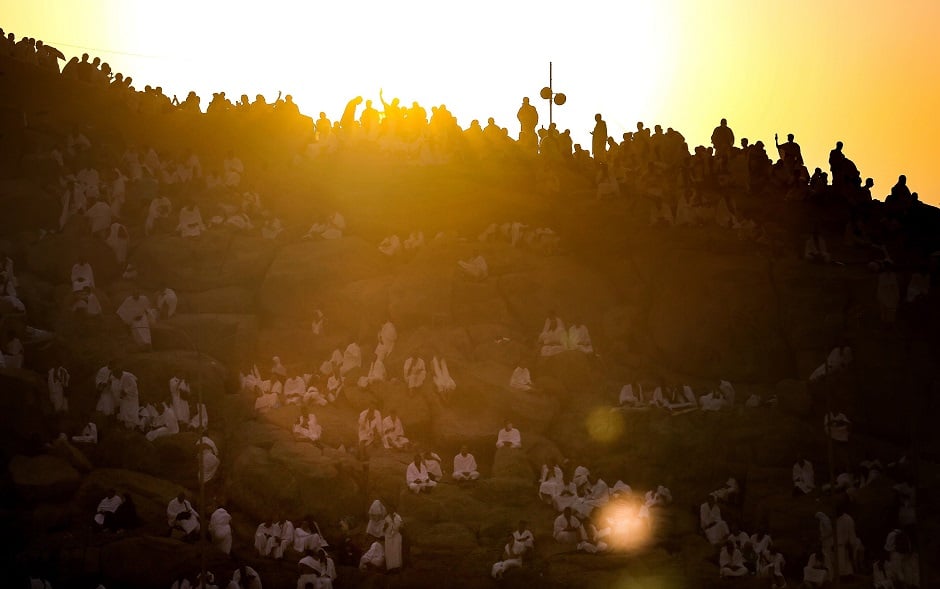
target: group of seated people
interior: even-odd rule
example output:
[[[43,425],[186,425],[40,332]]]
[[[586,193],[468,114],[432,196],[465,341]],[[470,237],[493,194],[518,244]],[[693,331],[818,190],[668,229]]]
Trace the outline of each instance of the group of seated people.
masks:
[[[721,380],[717,389],[712,390],[698,398],[689,385],[683,385],[681,388],[657,385],[651,393],[644,390],[642,382],[635,387],[633,383],[628,383],[621,388],[618,401],[619,407],[623,409],[637,409],[660,408],[666,409],[675,414],[679,414],[692,410],[698,409],[702,411],[718,411],[729,409],[735,405],[736,392],[733,386],[729,381]],[[764,403],[758,395],[750,395],[744,406],[751,407],[759,406]],[[773,403],[773,398],[767,401]]]
[[[564,322],[552,310],[546,319],[542,330],[538,338],[541,356],[546,357],[555,355],[568,350],[580,351],[586,354],[594,354],[594,350],[588,329],[584,324],[573,324],[566,329]]]

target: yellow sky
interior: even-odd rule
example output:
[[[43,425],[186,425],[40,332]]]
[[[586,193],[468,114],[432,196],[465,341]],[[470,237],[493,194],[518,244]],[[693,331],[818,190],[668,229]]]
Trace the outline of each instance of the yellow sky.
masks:
[[[87,51],[134,78],[136,86],[161,85],[168,95],[198,91],[205,107],[213,91],[224,90],[230,96],[263,94],[272,101],[280,90],[292,94],[304,112],[338,117],[347,99],[358,94],[377,100],[379,91],[428,106],[445,103],[462,125],[491,116],[516,134],[515,112],[522,96],[531,96],[547,124],[547,107],[535,97],[548,80],[548,62],[553,60],[555,89],[567,93],[569,103],[555,110],[555,121],[587,145],[595,111],[603,113],[613,136],[634,128],[636,121],[675,127],[692,145],[705,144],[719,119],[726,116],[736,135],[773,144],[773,133],[795,133],[809,165],[827,167],[828,152],[838,139],[864,175],[876,179],[875,194],[883,198],[901,172],[925,202],[940,204],[940,172],[934,140],[940,136],[940,120],[933,111],[940,105],[940,1],[792,0],[781,2],[722,0],[661,0],[657,2],[484,0],[464,4],[425,0],[343,2],[268,0],[263,2],[159,0],[0,0],[1,25],[6,31],[47,40],[69,56]]]

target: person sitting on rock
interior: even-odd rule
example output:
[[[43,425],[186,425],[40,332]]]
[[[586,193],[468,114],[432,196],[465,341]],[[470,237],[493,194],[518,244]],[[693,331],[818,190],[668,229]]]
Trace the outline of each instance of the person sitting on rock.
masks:
[[[553,536],[556,541],[563,544],[576,544],[584,538],[585,534],[583,526],[581,522],[572,512],[571,507],[565,507],[562,513],[555,518],[553,526]]]
[[[199,516],[185,496],[184,492],[180,492],[178,496],[169,502],[166,511],[168,524],[171,536],[174,532],[180,532],[184,540],[193,541],[197,539],[200,528]]]
[[[360,452],[364,452],[366,448],[372,445],[378,440],[382,440],[382,429],[383,419],[381,413],[375,408],[371,406],[361,412],[358,419],[358,441]]]
[[[405,437],[402,423],[396,410],[392,409],[387,416],[383,419],[382,433],[383,447],[390,448],[400,449],[408,447],[410,444],[409,438]]]
[[[467,444],[462,445],[459,453],[454,457],[453,466],[453,479],[459,482],[468,481],[473,481],[478,479],[480,475],[475,458],[468,450]]]
[[[749,571],[744,565],[743,553],[730,539],[725,542],[719,554],[719,572],[721,577],[734,577],[747,575]]]
[[[564,322],[557,315],[554,311],[550,311],[538,339],[540,347],[540,355],[544,357],[555,355],[567,349],[566,343],[568,335]]]
[[[730,533],[727,523],[722,519],[720,507],[717,504],[716,498],[710,494],[707,499],[700,507],[700,527],[706,537],[712,545],[717,545],[722,544]]]
[[[372,542],[368,550],[364,553],[360,559],[359,566],[360,570],[385,571],[385,558],[384,545],[378,540]]]
[[[462,260],[458,261],[458,266],[466,277],[476,280],[483,280],[487,278],[488,274],[488,266],[483,256],[478,252],[474,252],[473,256],[467,260]]]
[[[419,357],[409,357],[405,362],[403,372],[404,379],[410,391],[421,387],[426,379],[426,366],[424,360]]]
[[[534,536],[530,529],[526,520],[519,520],[517,528],[512,534],[513,540],[513,553],[519,555],[524,559],[534,551]]]
[[[793,490],[794,496],[810,494],[815,489],[814,475],[814,471],[812,463],[804,458],[801,458],[793,465],[792,470]]]
[[[530,391],[534,389],[529,369],[522,366],[518,366],[514,369],[510,379],[509,386],[514,389],[524,391]]]
[[[262,584],[260,576],[256,570],[247,565],[243,565],[233,571],[232,578],[225,589],[262,589]]]
[[[123,501],[122,497],[117,494],[115,488],[110,488],[107,492],[106,496],[99,502],[94,519],[95,523],[102,529],[117,530],[114,520],[116,511]]]
[[[506,572],[514,568],[519,568],[523,566],[523,560],[524,548],[515,542],[514,535],[510,534],[507,542],[504,547],[501,560],[493,564],[491,571],[491,576],[498,580],[502,579]]]
[[[71,270],[72,292],[81,292],[85,287],[94,288],[95,284],[94,272],[89,262],[84,257],[80,257]]]
[[[407,466],[406,473],[406,482],[409,489],[414,493],[429,492],[438,484],[431,479],[426,465],[420,454],[416,454],[412,463]]]
[[[255,549],[260,556],[265,557],[269,556],[275,544],[277,538],[277,534],[274,526],[272,522],[264,521],[257,526],[254,538],[254,545]]]
[[[130,329],[134,342],[145,351],[150,351],[152,345],[150,324],[152,319],[153,308],[148,297],[135,290],[122,303],[116,312],[121,319]]]
[[[521,435],[518,429],[514,428],[510,420],[506,420],[503,429],[499,430],[496,444],[497,448],[502,448],[506,447],[515,448],[521,448]]]
[[[83,429],[81,434],[79,435],[72,436],[72,441],[82,443],[97,444],[98,440],[98,433],[96,424],[93,422],[89,422]]]
[[[442,395],[453,391],[457,388],[454,379],[450,375],[448,366],[446,360],[435,355],[432,359],[433,381],[438,391]]]

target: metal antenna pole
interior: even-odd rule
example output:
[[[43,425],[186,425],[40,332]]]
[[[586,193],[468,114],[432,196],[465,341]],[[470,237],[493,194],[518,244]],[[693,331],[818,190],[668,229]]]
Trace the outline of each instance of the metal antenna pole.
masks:
[[[549,121],[551,126],[553,120],[553,101],[550,97],[549,102]],[[552,89],[552,63],[550,60],[549,67],[549,88]]]

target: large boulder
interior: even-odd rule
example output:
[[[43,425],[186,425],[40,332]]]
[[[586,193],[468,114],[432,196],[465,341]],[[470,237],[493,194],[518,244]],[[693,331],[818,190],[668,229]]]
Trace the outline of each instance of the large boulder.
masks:
[[[49,455],[27,456],[15,455],[10,462],[8,468],[11,479],[21,497],[28,500],[37,501],[66,497],[78,487],[80,480],[80,474],[67,461],[55,456]]]
[[[195,240],[172,236],[157,236],[143,240],[130,256],[130,261],[138,268],[139,283],[150,289],[170,287],[181,291],[202,291],[231,286],[245,286],[257,284],[264,275],[273,258],[275,245],[269,240],[251,236],[232,236],[224,232],[208,231]]]
[[[385,272],[381,255],[374,246],[357,237],[346,237],[336,240],[321,240],[298,243],[281,248],[267,270],[258,293],[260,306],[263,312],[272,316],[306,320],[311,319],[313,310],[320,307],[328,317],[341,315],[344,307],[348,307],[349,301],[338,301],[332,306],[324,304],[333,298],[327,295],[344,286],[355,282],[369,279]]]
[[[184,576],[194,578],[200,569],[202,549],[198,544],[188,544],[174,539],[150,536],[141,536],[119,539],[103,547],[101,553],[101,574],[116,585],[139,587],[143,589],[155,589],[168,587],[177,579]],[[216,581],[224,584],[222,569],[231,568],[225,555],[215,550],[208,550],[207,570],[216,571]]]
[[[716,378],[748,380],[789,376],[792,369],[789,353],[781,337],[774,286],[767,277],[766,262],[755,255],[733,255],[725,252],[721,256],[700,254],[689,260],[686,252],[671,251],[663,254],[667,258],[658,260],[655,282],[657,286],[648,317],[650,344],[657,347],[664,363],[675,370]]]
[[[151,328],[154,350],[193,350],[195,346],[200,352],[231,366],[244,366],[250,363],[255,357],[254,343],[258,333],[258,321],[255,315],[243,314],[218,314],[202,313],[198,314],[178,314],[169,319],[160,321],[154,324]]]

